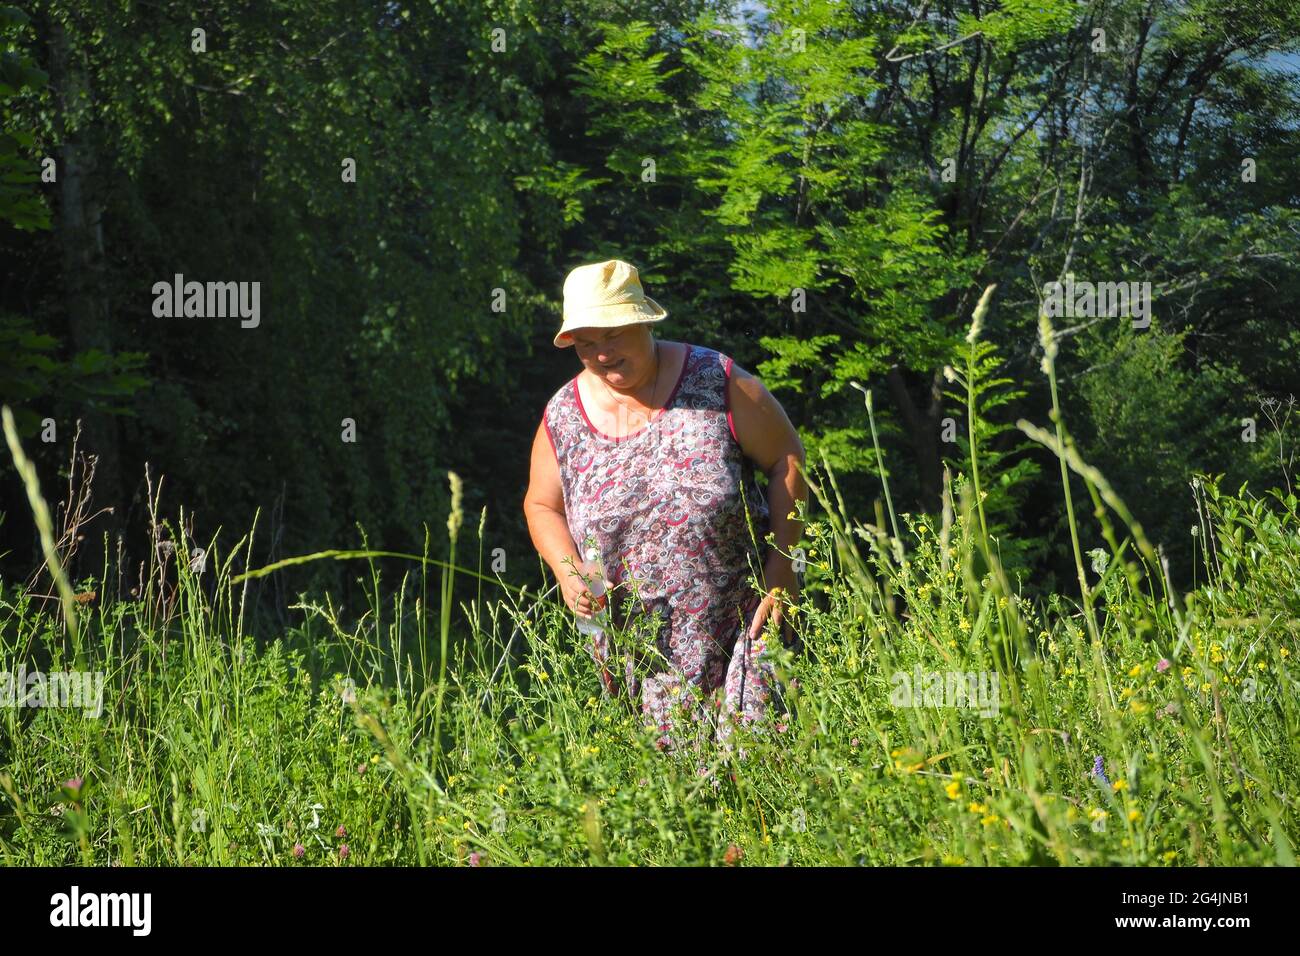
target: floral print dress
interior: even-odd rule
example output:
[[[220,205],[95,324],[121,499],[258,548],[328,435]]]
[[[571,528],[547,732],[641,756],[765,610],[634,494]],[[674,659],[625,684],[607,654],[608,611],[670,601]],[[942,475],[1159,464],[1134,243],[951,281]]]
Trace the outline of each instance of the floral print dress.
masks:
[[[735,435],[727,390],[734,360],[714,350],[689,344],[680,376],[663,409],[638,430],[620,439],[600,432],[590,420],[579,393],[577,376],[556,392],[545,406],[544,423],[559,465],[568,527],[580,554],[589,535],[597,541],[606,578],[613,583],[608,606],[615,627],[591,638],[588,646],[608,695],[619,695],[619,662],[625,691],[659,732],[659,749],[677,750],[680,741],[672,735],[679,720],[693,725],[696,747],[715,730],[719,741],[729,748],[733,721],[753,722],[765,713],[776,686],[763,635],[751,641],[744,637],[762,596],[750,579],[760,583],[769,522],[767,501]]]

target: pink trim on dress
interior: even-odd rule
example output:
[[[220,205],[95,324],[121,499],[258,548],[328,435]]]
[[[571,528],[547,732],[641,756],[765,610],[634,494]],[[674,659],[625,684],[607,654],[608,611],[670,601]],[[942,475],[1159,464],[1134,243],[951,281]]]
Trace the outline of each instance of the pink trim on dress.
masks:
[[[726,386],[724,390],[726,414],[729,428],[733,437],[739,445],[739,439],[735,432],[730,399],[730,393],[731,374],[734,361],[732,357],[728,356],[725,364]]]

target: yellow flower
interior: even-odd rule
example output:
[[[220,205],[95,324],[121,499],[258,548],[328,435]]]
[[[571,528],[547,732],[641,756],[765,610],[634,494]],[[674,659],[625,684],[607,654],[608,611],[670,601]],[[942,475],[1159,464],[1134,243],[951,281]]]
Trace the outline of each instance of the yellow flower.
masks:
[[[1141,714],[1147,712],[1148,706],[1137,698],[1130,701],[1130,707],[1135,714]]]
[[[1140,676],[1142,669],[1142,665],[1138,663],[1128,672],[1128,676],[1133,678]]]
[[[458,778],[459,777],[453,773],[448,779],[447,783],[448,787],[454,786]]]
[[[929,530],[925,524],[920,524],[917,528],[918,534],[924,535]]]
[[[1094,820],[1105,819],[1109,816],[1108,812],[1095,807],[1089,810],[1089,817]]]
[[[1131,809],[1128,814],[1128,818],[1129,822],[1133,822],[1137,821],[1140,817],[1140,812],[1135,809]]]
[[[498,786],[497,791],[498,795],[504,795],[507,786],[503,783]]]
[[[583,802],[578,809],[579,811],[585,813],[587,809],[587,803]]]
[[[371,758],[371,764],[377,764],[380,762],[380,758],[378,754],[374,754]]]
[[[1066,818],[1067,822],[1072,822],[1077,819],[1078,813],[1074,806],[1068,806],[1066,813]]]
[[[1187,666],[1182,669],[1182,676],[1186,677],[1192,675],[1193,669],[1189,666]]]
[[[945,786],[945,790],[950,800],[956,800],[959,798],[961,790],[961,784],[959,780],[954,780]]]
[[[449,821],[446,816],[440,815],[436,822],[440,825],[446,825]]]
[[[1129,787],[1125,779],[1118,779],[1112,783],[1112,789],[1117,792],[1125,790]]]
[[[586,749],[589,754],[594,755],[598,754],[600,749],[598,746],[590,746],[586,748]]]
[[[968,804],[968,811],[972,813],[979,814],[987,813],[989,808],[984,804],[976,802],[972,802]]]
[[[466,819],[463,824],[463,829],[467,831],[471,829],[472,825],[472,821]]]
[[[1257,669],[1262,671],[1267,670],[1267,666],[1265,662],[1261,661],[1257,663]]]
[[[1177,857],[1177,850],[1169,850],[1162,855],[1164,860],[1167,862],[1170,862]]]
[[[1281,647],[1279,653],[1282,658],[1286,658],[1290,656],[1289,650],[1285,647]]]
[[[1126,699],[1132,696],[1134,692],[1132,688],[1123,688],[1120,693],[1121,699]]]
[[[965,861],[963,857],[947,854],[943,856],[941,861],[943,865],[950,866],[960,866],[964,865]]]
[[[970,623],[965,617],[961,617],[959,621],[959,628],[964,631],[970,631]]]
[[[1200,688],[1202,692],[1206,693],[1210,692],[1212,688],[1209,682],[1202,683]]]
[[[981,825],[987,826],[998,822],[999,818],[996,814],[989,814],[981,818]]]
[[[537,673],[540,680],[545,681],[547,680],[549,676],[545,670],[541,670]]]

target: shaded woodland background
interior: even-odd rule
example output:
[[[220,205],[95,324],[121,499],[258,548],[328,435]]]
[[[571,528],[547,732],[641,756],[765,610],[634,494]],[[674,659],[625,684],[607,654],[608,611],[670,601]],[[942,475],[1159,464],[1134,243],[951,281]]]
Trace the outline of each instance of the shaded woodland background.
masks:
[[[98,574],[104,532],[138,560],[149,545],[146,469],[163,481],[162,515],[185,508],[197,539],[231,547],[262,509],[252,563],[361,542],[402,552],[444,548],[449,468],[464,477],[467,526],[488,508],[482,549],[505,548],[508,580],[536,583],[539,570],[521,513],[531,441],[546,399],[580,368],[572,352],[553,348],[565,273],[580,263],[618,257],[637,265],[648,292],[671,312],[656,334],[720,349],[763,378],[798,426],[812,461],[834,465],[851,512],[870,521],[880,489],[859,382],[874,390],[894,499],[901,511],[937,511],[944,463],[965,472],[966,424],[941,370],[963,354],[972,307],[986,283],[999,284],[983,336],[999,375],[982,444],[995,455],[988,515],[1003,537],[1004,559],[1030,592],[1073,578],[1054,462],[1010,426],[1018,417],[1047,422],[1036,318],[1043,284],[1059,278],[1153,284],[1152,326],[1136,331],[1126,317],[1059,319],[1062,400],[1075,438],[1165,550],[1176,582],[1192,582],[1193,470],[1227,473],[1224,488],[1286,486],[1295,479],[1285,401],[1300,390],[1300,57],[1300,5],[1293,0],[1162,2],[595,2],[95,2],[36,2],[0,10],[0,398],[15,409],[51,502],[62,499],[76,419],[83,420],[82,448],[98,455],[93,506],[114,508],[85,526],[73,573]],[[178,273],[197,281],[260,281],[262,321],[154,318],[152,286]],[[7,465],[0,489],[3,576],[26,577],[40,558],[22,487]],[[297,587],[345,585],[353,573],[328,561],[281,576],[266,594],[280,610]],[[341,441],[343,418],[356,420],[357,442]],[[356,160],[356,183],[342,181],[343,159]],[[1257,420],[1256,441],[1243,441],[1244,418]],[[42,442],[43,420],[56,422],[57,440]]]

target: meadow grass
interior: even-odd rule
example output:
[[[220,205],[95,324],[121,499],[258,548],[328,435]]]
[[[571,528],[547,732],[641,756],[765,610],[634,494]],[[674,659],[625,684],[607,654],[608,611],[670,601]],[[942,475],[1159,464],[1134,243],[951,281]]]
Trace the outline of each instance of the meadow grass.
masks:
[[[981,507],[984,493],[962,475],[947,481],[941,517],[898,515],[864,524],[848,517],[830,466],[808,471],[813,500],[804,513],[805,589],[793,614],[805,651],[775,651],[786,710],[759,728],[741,728],[744,758],[716,750],[661,752],[634,708],[605,694],[569,612],[553,597],[510,588],[482,573],[482,520],[478,572],[456,570],[461,512],[456,478],[446,562],[415,554],[419,569],[385,592],[369,549],[303,557],[367,561],[369,609],[347,618],[328,595],[298,599],[299,621],[286,634],[251,634],[244,602],[249,575],[232,573],[233,557],[249,551],[252,533],[225,554],[208,541],[206,561],[191,566],[185,547],[156,553],[142,590],[131,599],[79,606],[62,582],[58,607],[7,584],[0,607],[0,671],[91,669],[107,676],[102,717],[67,708],[0,707],[0,860],[7,865],[892,865],[1294,865],[1300,753],[1294,650],[1300,626],[1300,514],[1293,494],[1223,493],[1212,475],[1195,479],[1202,583],[1188,595],[1173,593],[1156,550],[1124,504],[1072,444],[1059,415],[1050,327],[1044,328],[1045,370],[1053,384],[1052,431],[1019,425],[1060,460],[1080,592],[1030,600],[1009,584]],[[1083,554],[1069,475],[1086,489],[1107,548]],[[978,685],[997,689],[991,700],[952,699]],[[970,387],[975,353],[954,379]],[[469,624],[452,633],[453,607]]]

